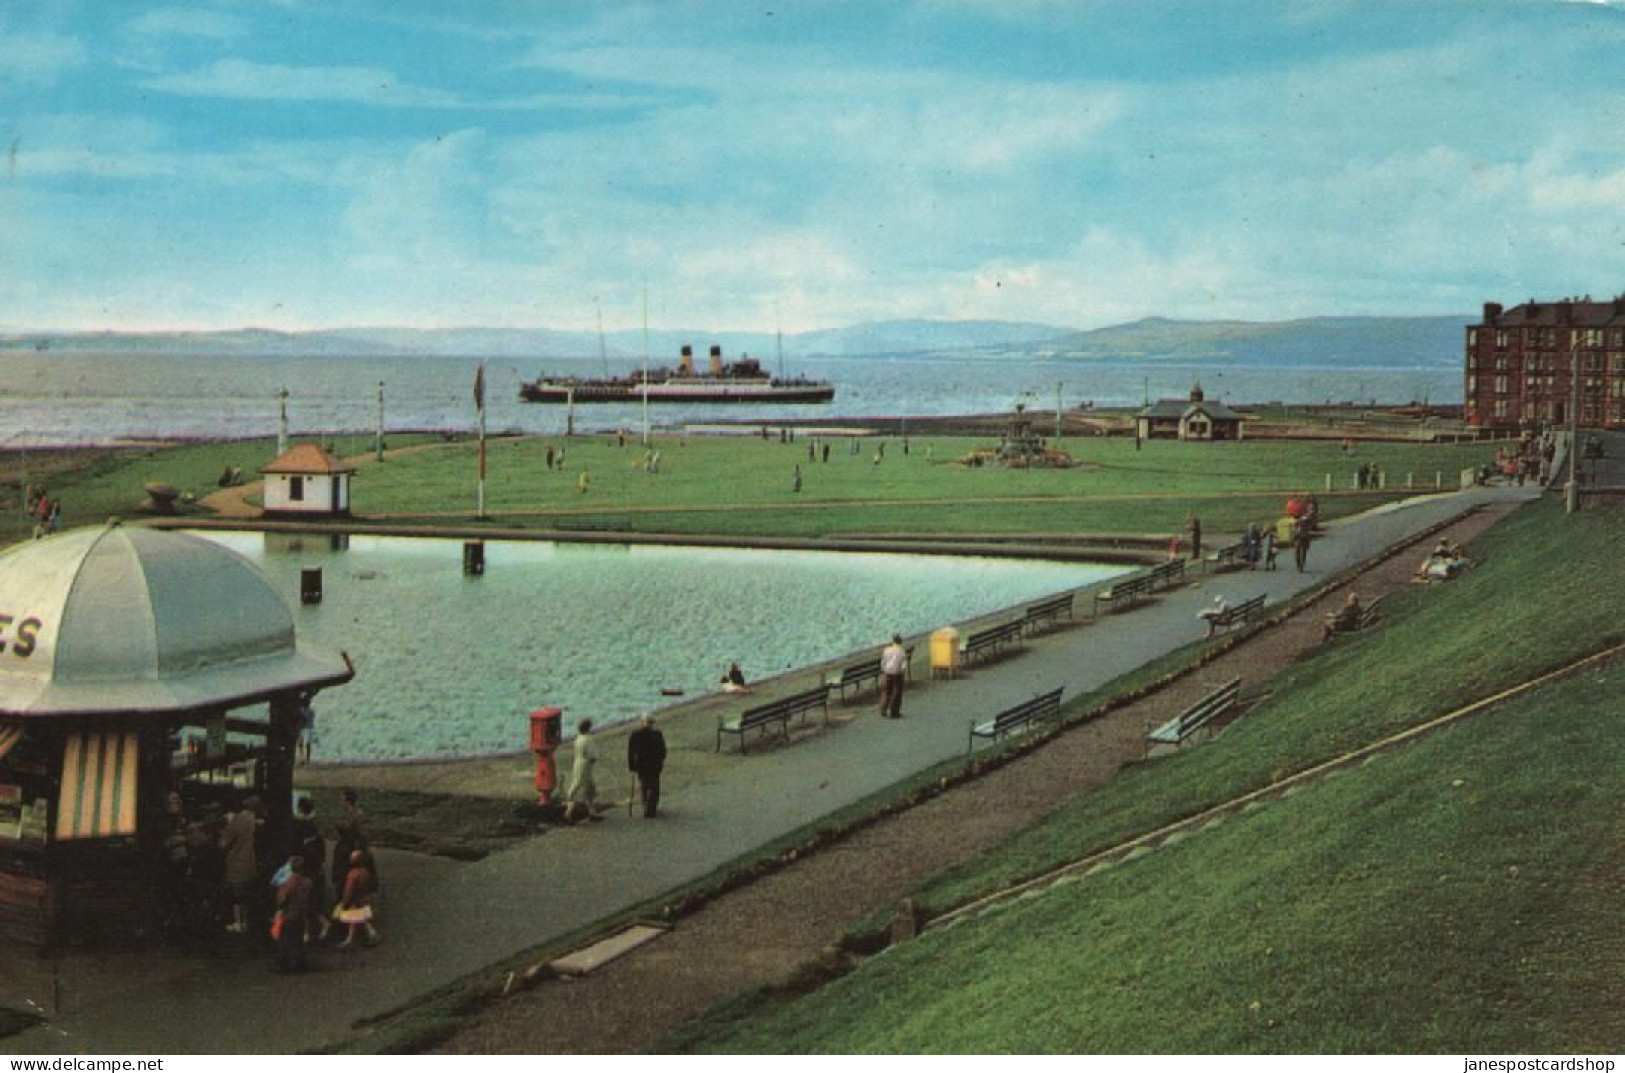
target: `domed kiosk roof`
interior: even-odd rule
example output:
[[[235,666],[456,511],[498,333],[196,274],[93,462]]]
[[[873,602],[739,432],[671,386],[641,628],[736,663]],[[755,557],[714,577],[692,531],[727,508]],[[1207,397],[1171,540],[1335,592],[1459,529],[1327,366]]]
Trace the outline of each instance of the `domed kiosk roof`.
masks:
[[[297,645],[292,611],[253,564],[218,544],[185,534],[122,526],[115,522],[20,544],[0,554],[0,714],[32,717],[122,713],[176,713],[204,708],[229,708],[261,701],[280,691],[336,684],[353,676],[346,659],[302,649]]]

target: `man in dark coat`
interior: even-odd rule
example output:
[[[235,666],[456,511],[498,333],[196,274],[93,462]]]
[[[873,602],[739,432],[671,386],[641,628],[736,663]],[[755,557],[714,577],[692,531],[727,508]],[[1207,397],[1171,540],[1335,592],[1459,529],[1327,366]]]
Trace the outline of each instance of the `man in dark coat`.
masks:
[[[667,753],[666,745],[662,732],[655,726],[653,716],[645,715],[641,720],[638,729],[629,734],[627,764],[636,777],[645,818],[655,818],[660,796],[660,779]]]

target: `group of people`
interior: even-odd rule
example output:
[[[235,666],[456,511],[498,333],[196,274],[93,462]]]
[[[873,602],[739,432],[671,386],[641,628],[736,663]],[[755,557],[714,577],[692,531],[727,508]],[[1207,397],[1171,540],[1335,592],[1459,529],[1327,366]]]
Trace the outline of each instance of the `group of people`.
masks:
[[[346,932],[340,948],[351,948],[360,940],[372,945],[380,939],[374,923],[374,905],[378,889],[377,868],[364,831],[364,820],[355,791],[347,788],[341,795],[341,812],[333,827],[333,850],[330,860],[311,798],[299,797],[286,845],[272,845],[265,823],[263,803],[255,794],[244,795],[229,811],[213,801],[192,814],[180,790],[170,792],[167,804],[170,827],[164,843],[166,886],[165,932],[179,941],[204,941],[221,931],[234,935],[262,934],[265,923],[276,944],[279,968],[291,972],[305,968],[305,946],[327,939],[337,925]]]
[[[1504,445],[1496,449],[1493,461],[1480,464],[1475,475],[1476,483],[1483,485],[1497,479],[1521,486],[1530,480],[1545,485],[1553,478],[1552,468],[1556,452],[1556,434],[1548,429],[1538,434],[1526,430],[1515,445]]]
[[[33,535],[35,539],[61,531],[61,503],[59,498],[53,498],[49,495],[45,486],[30,484],[26,487],[25,498],[26,515],[34,519]]]
[[[1378,490],[1384,488],[1383,472],[1376,463],[1361,463],[1356,475],[1357,488],[1361,490]]]
[[[1466,568],[1468,561],[1462,548],[1446,539],[1441,539],[1419,565],[1415,573],[1415,580],[1422,583],[1450,580],[1454,579]]]
[[[602,820],[607,810],[600,807],[597,768],[603,752],[591,718],[578,721],[573,745],[572,764],[562,817],[565,823]],[[626,763],[635,783],[635,800],[641,804],[643,817],[656,818],[661,798],[661,779],[667,756],[667,743],[653,716],[645,714],[628,737]],[[900,634],[895,634],[881,654],[881,681],[878,705],[879,714],[885,718],[900,718],[904,685],[909,659]],[[749,692],[740,663],[732,661],[720,682],[723,692]]]
[[[645,715],[627,739],[627,767],[634,777],[637,799],[641,802],[643,817],[656,818],[660,801],[661,777],[667,756],[665,740],[652,715]],[[570,781],[566,793],[566,804],[562,816],[564,822],[574,824],[579,816],[591,821],[601,820],[606,812],[599,807],[596,769],[602,753],[591,718],[583,718],[577,724]]]

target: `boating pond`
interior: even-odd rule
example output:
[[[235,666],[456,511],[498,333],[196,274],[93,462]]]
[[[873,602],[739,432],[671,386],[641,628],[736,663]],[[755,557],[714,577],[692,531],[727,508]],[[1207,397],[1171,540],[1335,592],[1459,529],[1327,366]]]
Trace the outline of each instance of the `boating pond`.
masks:
[[[302,642],[349,653],[358,671],[353,683],[325,691],[317,698],[317,760],[373,760],[476,755],[524,750],[530,710],[550,705],[565,709],[567,727],[583,716],[605,724],[624,721],[678,700],[712,692],[732,659],[754,680],[883,643],[893,631],[914,634],[1123,573],[1121,566],[976,558],[487,540],[484,576],[464,576],[461,541],[355,536],[335,547],[329,537],[250,533],[199,533],[253,560],[289,600]],[[299,604],[300,571],[321,567],[325,592],[321,604]]]

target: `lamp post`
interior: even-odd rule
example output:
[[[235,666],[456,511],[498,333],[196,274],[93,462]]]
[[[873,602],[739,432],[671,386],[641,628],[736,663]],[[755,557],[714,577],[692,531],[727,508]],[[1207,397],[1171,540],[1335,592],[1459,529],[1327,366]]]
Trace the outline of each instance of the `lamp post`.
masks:
[[[1570,425],[1568,451],[1568,481],[1565,493],[1565,512],[1571,514],[1579,509],[1578,465],[1579,443],[1580,378],[1579,357],[1579,339],[1577,329],[1571,343],[1571,386]]]

